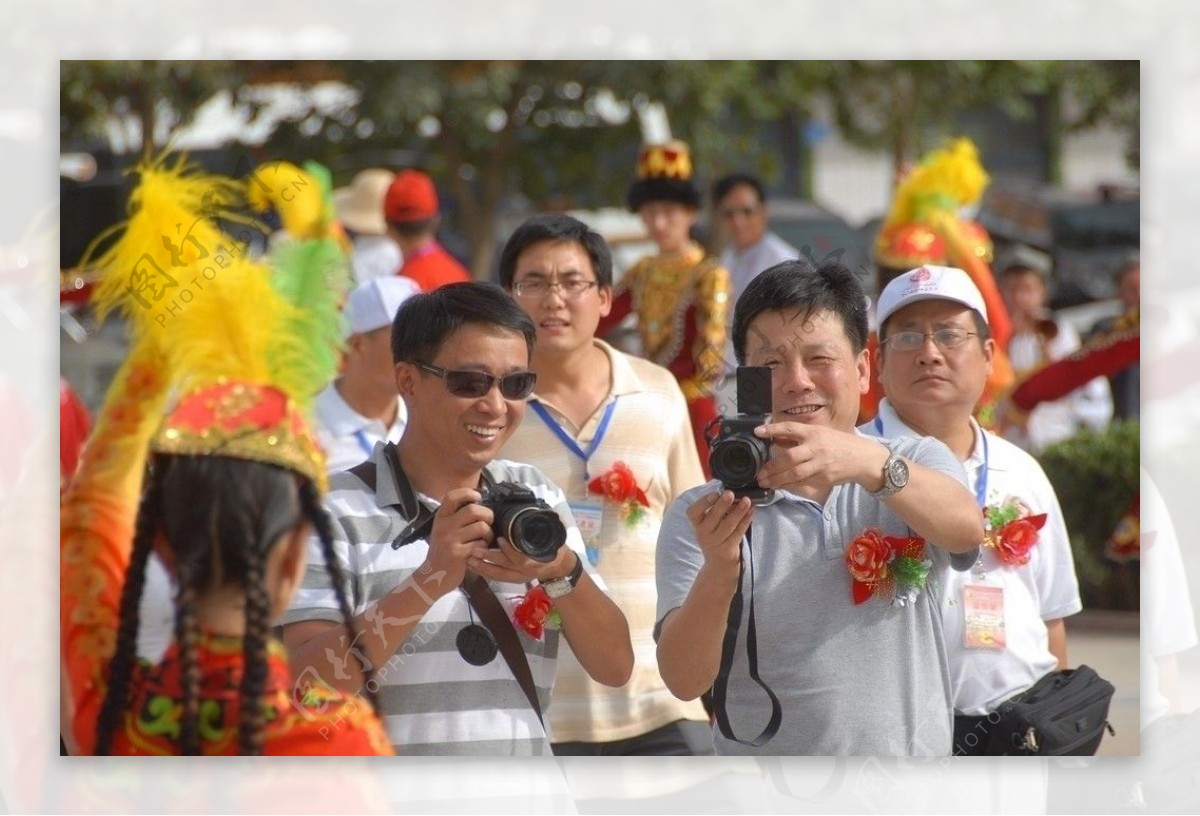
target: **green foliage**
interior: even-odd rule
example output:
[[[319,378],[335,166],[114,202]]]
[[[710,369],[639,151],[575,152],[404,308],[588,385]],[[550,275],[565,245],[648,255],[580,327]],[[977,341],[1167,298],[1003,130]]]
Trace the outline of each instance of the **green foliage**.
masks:
[[[422,165],[453,200],[455,225],[470,241],[476,275],[487,275],[496,249],[498,217],[505,202],[518,192],[531,208],[603,206],[623,202],[642,137],[638,112],[657,102],[668,111],[671,131],[691,144],[698,183],[703,187],[727,170],[750,169],[775,186],[786,156],[803,168],[809,156],[803,129],[822,100],[829,100],[842,135],[860,147],[890,149],[897,168],[942,140],[964,109],[995,104],[1014,116],[1032,115],[1037,97],[1068,96],[1076,104],[1063,106],[1062,127],[1077,128],[1105,121],[1137,130],[1138,62],[951,61],[533,61],[511,60],[382,61],[286,61],[229,62],[83,61],[61,63],[62,140],[97,134],[110,113],[133,114],[149,125],[162,116],[174,128],[187,123],[203,102],[222,89],[234,94],[237,103],[257,105],[253,86],[285,82],[307,87],[332,79],[356,89],[359,99],[349,110],[308,110],[279,126],[266,153],[296,162],[311,158],[332,168],[339,186],[365,166]],[[794,192],[803,195],[810,180],[799,178]]]
[[[1104,432],[1084,431],[1047,449],[1038,457],[1059,498],[1070,537],[1085,607],[1138,609],[1136,565],[1120,565],[1104,557],[1104,545],[1139,487],[1140,436],[1138,421],[1115,423]]]

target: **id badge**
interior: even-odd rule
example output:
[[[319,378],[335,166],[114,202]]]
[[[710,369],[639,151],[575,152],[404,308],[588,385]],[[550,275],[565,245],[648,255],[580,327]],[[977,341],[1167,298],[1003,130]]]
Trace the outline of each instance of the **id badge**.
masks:
[[[568,502],[586,548],[589,561],[594,567],[598,564],[600,552],[599,547],[603,512],[603,504],[598,502]]]
[[[980,648],[1002,650],[1006,648],[1003,591],[1001,587],[967,584],[963,589],[963,609],[965,618],[964,635],[964,645],[968,648]]]

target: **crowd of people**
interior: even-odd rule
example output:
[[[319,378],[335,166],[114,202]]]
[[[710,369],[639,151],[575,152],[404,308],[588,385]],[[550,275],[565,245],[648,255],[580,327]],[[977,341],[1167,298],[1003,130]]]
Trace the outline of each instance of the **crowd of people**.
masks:
[[[677,140],[642,148],[627,198],[658,250],[618,276],[605,238],[571,215],[547,212],[525,220],[501,249],[497,283],[478,282],[437,240],[441,207],[433,178],[419,170],[370,168],[336,191],[318,166],[287,167],[313,199],[269,195],[278,166],[247,183],[149,161],[141,167],[137,203],[116,244],[90,260],[99,312],[119,311],[130,323],[131,351],[94,422],[64,388],[62,543],[63,750],[78,753],[556,756],[744,754],[938,756],[1009,753],[996,727],[1005,704],[1070,665],[1065,620],[1083,606],[1062,509],[1033,453],[1080,428],[1136,415],[1137,369],[1098,370],[1072,394],[1015,407],[1008,395],[1040,369],[1130,325],[1104,324],[1085,340],[1045,309],[1049,267],[1030,250],[993,262],[987,236],[958,213],[987,183],[969,142],[935,153],[902,185],[875,247],[878,288],[836,260],[813,262],[770,231],[764,183],[740,171],[715,180],[710,201],[725,244],[719,253],[692,237],[703,204],[688,144]],[[264,256],[242,250],[214,225],[234,222],[240,182],[279,228]],[[188,301],[168,309],[138,257],[197,285]],[[711,445],[728,430],[751,460],[741,482],[712,465]],[[198,225],[191,246],[159,240],[159,210]],[[640,353],[623,352],[604,337],[627,318],[635,324]],[[1137,262],[1116,272],[1123,300],[1137,314]],[[757,398],[767,409],[750,411],[750,368],[765,372]],[[938,198],[927,185],[951,176],[963,183]],[[921,212],[901,201],[909,194],[944,203]]]

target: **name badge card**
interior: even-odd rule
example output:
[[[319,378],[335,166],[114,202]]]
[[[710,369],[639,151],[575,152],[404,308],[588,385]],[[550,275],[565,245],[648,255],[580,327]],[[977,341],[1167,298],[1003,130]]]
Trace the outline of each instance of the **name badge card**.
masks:
[[[999,587],[978,585],[966,585],[963,589],[963,608],[965,617],[964,636],[964,645],[968,648],[981,648],[1003,650],[1006,646],[1003,589]]]

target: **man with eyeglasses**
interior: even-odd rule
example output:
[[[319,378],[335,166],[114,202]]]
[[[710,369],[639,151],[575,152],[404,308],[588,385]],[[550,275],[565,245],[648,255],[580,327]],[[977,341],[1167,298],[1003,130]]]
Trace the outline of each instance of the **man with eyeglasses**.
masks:
[[[981,428],[972,413],[985,386],[996,351],[982,295],[966,273],[958,268],[925,265],[893,279],[881,293],[877,306],[880,346],[876,362],[885,396],[874,419],[859,428],[865,433],[885,438],[933,436],[946,444],[965,468],[969,485],[987,521],[987,538],[974,567],[966,572],[942,571],[940,578],[945,587],[941,611],[955,707],[955,754],[974,755],[1001,753],[988,739],[998,706],[1048,673],[1067,666],[1067,643],[1064,618],[1082,609],[1069,540],[1058,500],[1043,470],[1032,456],[1003,438]]]
[[[729,302],[729,321],[731,325],[733,305],[753,278],[764,270],[784,261],[797,259],[800,255],[797,249],[768,229],[768,206],[764,186],[754,175],[739,172],[724,175],[711,186],[711,198],[718,221],[718,230],[726,243],[719,258],[721,265],[730,272],[732,296]],[[736,412],[734,375],[736,364],[731,336],[727,341],[724,357],[727,369],[725,379],[718,390],[718,401],[730,415]]]
[[[538,335],[531,364],[539,379],[529,404],[532,413],[503,447],[503,458],[535,465],[563,489],[582,531],[589,558],[629,621],[636,662],[630,683],[617,689],[590,679],[569,649],[560,652],[558,677],[550,710],[555,755],[688,755],[709,742],[707,716],[700,702],[675,699],[663,682],[655,662],[652,634],[655,613],[654,554],[659,524],[668,503],[684,490],[704,482],[683,394],[671,372],[652,362],[620,352],[594,336],[601,317],[611,310],[613,258],[603,238],[581,221],[564,214],[542,214],[527,220],[512,234],[500,254],[499,280],[534,321]]]
[[[313,541],[305,580],[285,618],[284,635],[302,694],[304,684],[323,683],[355,693],[363,689],[363,667],[371,664],[386,727],[398,753],[422,755],[550,755],[545,715],[554,681],[560,637],[564,636],[587,673],[599,683],[618,687],[628,681],[633,663],[628,624],[587,561],[584,545],[562,491],[537,468],[496,458],[521,422],[538,376],[529,368],[536,330],[526,313],[498,286],[480,283],[457,283],[410,297],[397,312],[391,333],[396,385],[408,411],[408,425],[399,443],[377,446],[368,461],[333,476],[326,502],[348,602],[362,632],[353,644],[345,641],[338,595],[326,576],[321,547]],[[493,531],[496,513],[480,501],[500,483],[517,483],[558,513],[566,532],[566,544],[536,558]]]

